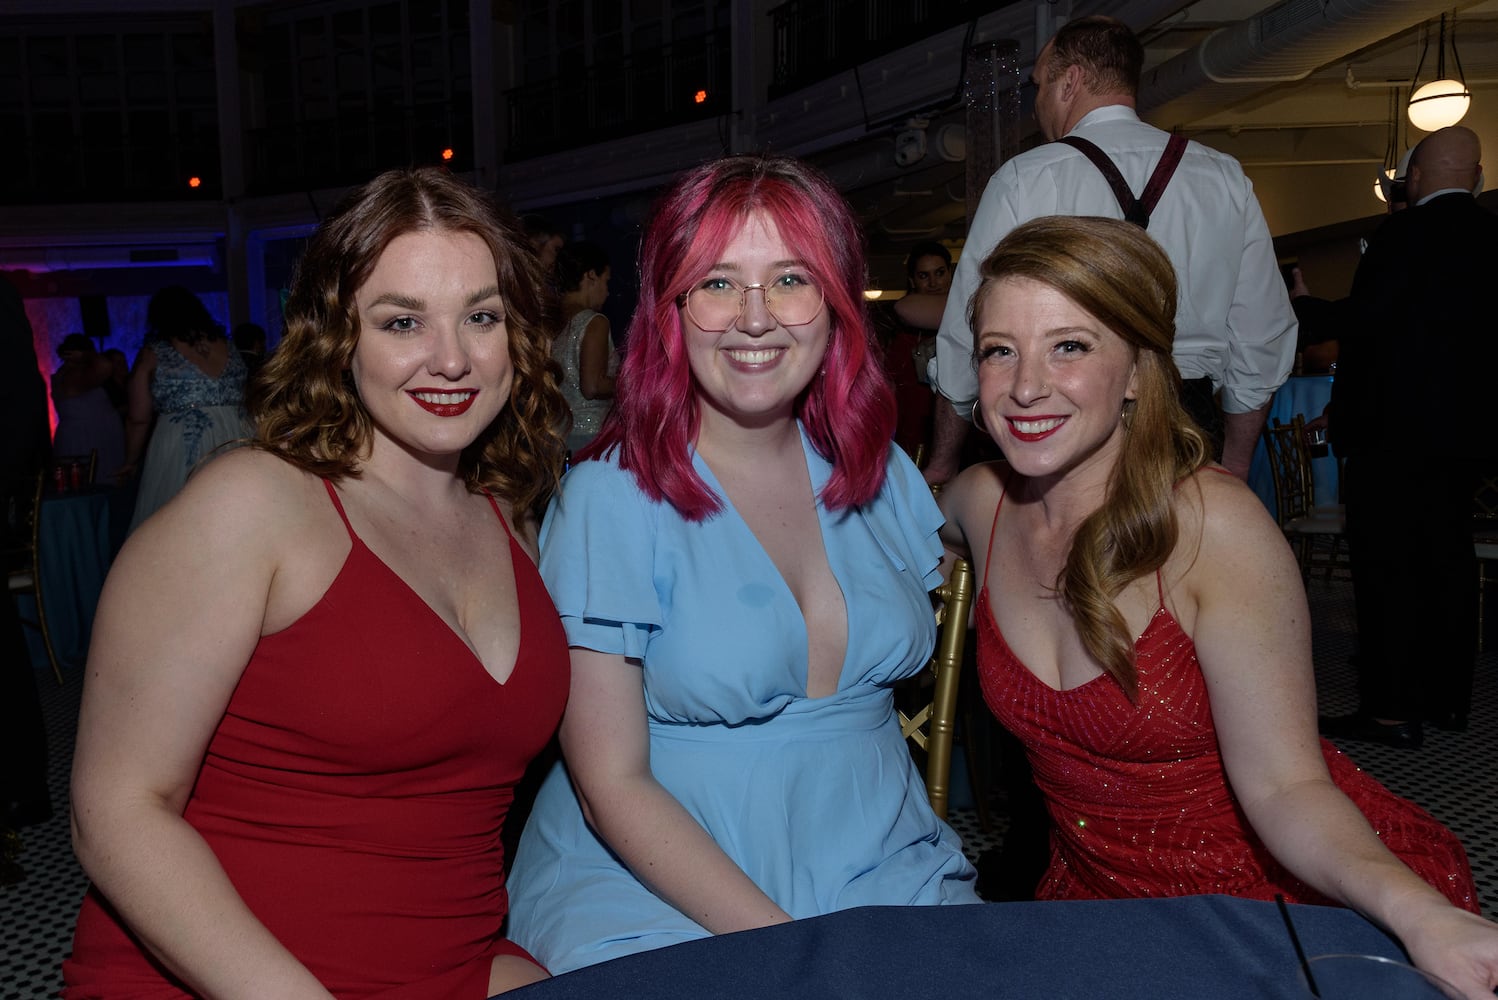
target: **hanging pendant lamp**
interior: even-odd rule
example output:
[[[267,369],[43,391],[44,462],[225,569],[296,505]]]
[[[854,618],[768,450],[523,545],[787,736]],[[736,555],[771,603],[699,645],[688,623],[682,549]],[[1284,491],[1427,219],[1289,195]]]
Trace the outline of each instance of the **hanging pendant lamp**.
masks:
[[[1438,59],[1436,79],[1417,87],[1419,76],[1428,48],[1428,34],[1415,75],[1411,82],[1412,90],[1407,110],[1410,123],[1421,130],[1429,132],[1456,124],[1465,116],[1471,104],[1471,95],[1466,85],[1455,43],[1455,30],[1453,25],[1451,48],[1457,70],[1457,79],[1447,78],[1445,63],[1446,33],[1446,16],[1442,14],[1440,20],[1438,43]]]

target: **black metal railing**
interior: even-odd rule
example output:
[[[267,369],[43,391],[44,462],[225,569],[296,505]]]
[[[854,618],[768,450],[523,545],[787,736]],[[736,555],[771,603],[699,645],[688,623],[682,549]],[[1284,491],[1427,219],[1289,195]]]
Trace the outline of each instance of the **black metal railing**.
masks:
[[[578,73],[518,87],[507,92],[509,145],[506,159],[517,160],[718,115],[730,109],[731,58],[728,29],[718,30],[580,69]]]

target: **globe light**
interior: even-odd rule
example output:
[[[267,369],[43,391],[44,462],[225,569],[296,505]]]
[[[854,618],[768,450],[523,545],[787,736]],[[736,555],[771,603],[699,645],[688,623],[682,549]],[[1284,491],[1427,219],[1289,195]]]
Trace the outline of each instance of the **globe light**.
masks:
[[[1382,178],[1375,178],[1373,185],[1373,191],[1377,199],[1381,202],[1386,202],[1385,187],[1393,182],[1394,168],[1384,168]]]
[[[1411,124],[1424,131],[1430,132],[1453,125],[1460,121],[1469,109],[1471,102],[1471,95],[1465,84],[1457,80],[1441,79],[1423,85],[1411,95],[1407,111]]]

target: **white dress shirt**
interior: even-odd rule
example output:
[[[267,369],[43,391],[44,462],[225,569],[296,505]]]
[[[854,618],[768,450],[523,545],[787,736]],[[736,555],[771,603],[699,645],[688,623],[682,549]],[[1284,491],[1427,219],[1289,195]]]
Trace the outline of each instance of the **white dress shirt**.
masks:
[[[1211,377],[1227,413],[1247,413],[1267,403],[1292,370],[1297,325],[1278,266],[1268,228],[1251,186],[1235,158],[1191,141],[1152,215],[1147,232],[1163,246],[1175,267],[1179,284],[1177,330],[1173,354],[1183,378]],[[978,393],[972,358],[972,333],[967,322],[968,304],[979,283],[978,269],[993,247],[1018,224],[1047,215],[1124,217],[1107,180],[1082,153],[1062,143],[1049,143],[1006,161],[987,184],[958,263],[939,333],[932,381],[966,420]],[[1170,135],[1140,121],[1132,108],[1114,105],[1092,110],[1069,133],[1091,140],[1111,158],[1136,196],[1142,193]]]

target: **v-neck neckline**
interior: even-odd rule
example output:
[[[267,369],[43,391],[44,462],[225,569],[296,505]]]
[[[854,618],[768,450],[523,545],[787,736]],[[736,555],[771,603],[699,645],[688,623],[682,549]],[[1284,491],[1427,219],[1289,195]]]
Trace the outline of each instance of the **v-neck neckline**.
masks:
[[[805,613],[779,568],[749,524],[739,511],[706,460],[693,448],[692,463],[724,505],[724,513],[732,516],[738,527],[750,541],[777,581],[781,591],[795,609],[800,623],[803,645],[800,656],[802,697],[809,701],[820,701],[842,693],[854,645],[853,611],[848,596],[848,590],[828,543],[827,512],[819,496],[830,475],[830,466],[812,447],[804,427],[798,419],[797,427],[801,442],[803,459],[806,464],[820,536],[829,571],[842,594],[845,613],[845,640],[844,653],[834,689],[826,694],[813,698],[809,693],[810,657],[810,638]]]

